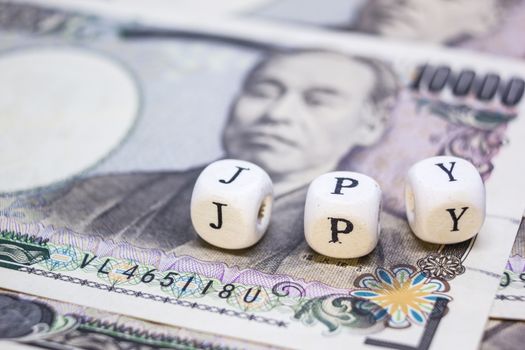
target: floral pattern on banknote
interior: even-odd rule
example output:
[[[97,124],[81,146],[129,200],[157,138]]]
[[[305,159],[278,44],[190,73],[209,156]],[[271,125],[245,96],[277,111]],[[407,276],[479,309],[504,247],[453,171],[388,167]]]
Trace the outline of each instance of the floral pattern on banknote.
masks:
[[[439,298],[450,300],[453,299],[445,293],[450,289],[448,283],[440,278],[432,277],[428,277],[424,271],[418,270],[414,267],[409,265],[398,265],[393,267],[389,270],[384,268],[377,268],[374,274],[365,274],[359,277],[355,283],[359,288],[349,293],[353,296],[369,300],[384,308],[388,313],[390,317],[388,325],[394,328],[403,328],[408,327],[413,324],[423,325],[428,317],[433,308],[435,301]]]
[[[465,268],[462,263],[461,259],[453,255],[431,254],[417,261],[417,266],[429,277],[440,278],[448,281],[465,272]]]

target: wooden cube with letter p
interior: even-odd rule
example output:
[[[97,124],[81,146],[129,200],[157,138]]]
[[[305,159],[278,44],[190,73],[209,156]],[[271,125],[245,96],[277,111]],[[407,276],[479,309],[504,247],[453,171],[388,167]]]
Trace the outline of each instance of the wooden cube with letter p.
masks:
[[[248,247],[259,241],[267,229],[270,219],[273,200],[273,187],[271,179],[263,169],[252,163],[239,160],[227,159],[214,162],[209,165],[202,171],[197,180],[193,190],[191,202],[191,219],[195,230],[202,239],[215,246],[228,249],[239,249]]]
[[[471,163],[461,158],[446,156],[439,156],[425,159],[413,165],[408,172],[405,187],[405,201],[407,217],[411,228],[417,237],[428,242],[442,244],[458,243],[469,239],[478,233],[482,226],[485,216],[485,188],[479,172]]]
[[[304,230],[306,241],[312,249],[321,254],[336,258],[354,258],[366,255],[374,249],[378,241],[380,229],[379,219],[381,203],[381,190],[376,181],[365,175],[353,172],[340,171],[327,173],[315,179],[309,186],[305,205],[304,222]]]

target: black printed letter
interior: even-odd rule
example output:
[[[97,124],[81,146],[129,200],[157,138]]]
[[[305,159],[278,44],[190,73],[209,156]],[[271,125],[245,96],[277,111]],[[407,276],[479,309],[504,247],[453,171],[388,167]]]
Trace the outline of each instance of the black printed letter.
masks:
[[[218,216],[218,222],[217,224],[213,223],[210,223],[210,227],[211,227],[215,229],[220,229],[222,226],[222,208],[223,206],[227,206],[227,204],[220,203],[216,202],[211,202],[217,206]]]
[[[338,234],[349,234],[353,229],[353,224],[348,220],[340,218],[332,218],[331,217],[327,218],[331,221],[331,229],[332,239],[328,242],[330,243],[334,243],[339,242],[341,245],[341,243],[338,238]],[[338,227],[338,222],[342,222],[346,224],[345,228],[343,230],[339,230]]]
[[[461,218],[468,208],[469,207],[463,207],[461,212],[459,216],[456,216],[455,210],[454,208],[448,209],[446,209],[449,213],[453,221],[453,227],[451,231],[451,232],[455,231],[459,231],[458,226],[458,222],[460,218]]]
[[[233,182],[239,175],[243,170],[251,170],[248,168],[244,168],[237,166],[236,166],[238,170],[236,172],[233,176],[229,181],[223,180],[225,179],[221,179],[218,181],[224,184],[229,184]]]
[[[449,182],[455,181],[457,180],[453,177],[452,172],[455,166],[456,162],[450,162],[451,166],[450,169],[448,169],[443,165],[445,164],[441,163],[434,164],[443,170],[448,176],[449,178]]]
[[[89,265],[97,256],[95,255],[90,259],[88,259],[89,254],[88,256],[87,252],[84,256],[82,263],[80,264],[80,268],[83,268]]]
[[[358,185],[358,181],[354,179],[350,178],[338,177],[336,177],[337,181],[335,189],[331,194],[335,194],[342,195],[343,193],[341,192],[342,188],[352,188],[357,186]],[[346,185],[345,185],[342,183],[346,180],[351,181],[351,183]]]

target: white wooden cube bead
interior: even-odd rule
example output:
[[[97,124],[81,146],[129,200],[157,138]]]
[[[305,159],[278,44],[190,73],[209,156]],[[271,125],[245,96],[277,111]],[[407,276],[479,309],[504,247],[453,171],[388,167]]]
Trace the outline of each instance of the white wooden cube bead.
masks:
[[[304,230],[306,241],[312,249],[321,254],[336,258],[354,258],[363,256],[371,252],[377,245],[380,229],[379,217],[381,204],[381,190],[376,181],[365,175],[353,172],[339,171],[324,174],[314,180],[309,187],[305,204],[304,223]]]
[[[413,165],[408,172],[405,187],[405,201],[407,217],[411,228],[417,237],[427,242],[442,244],[458,243],[469,239],[478,233],[482,226],[485,216],[485,188],[479,172],[470,162],[460,158],[448,156],[439,156],[425,159]]]
[[[193,190],[191,202],[191,219],[195,230],[202,239],[215,246],[228,249],[241,249],[251,246],[259,241],[267,229],[270,219],[273,200],[273,184],[267,173],[260,167],[252,163],[239,160],[228,159],[214,162],[209,165],[202,171],[197,180]]]

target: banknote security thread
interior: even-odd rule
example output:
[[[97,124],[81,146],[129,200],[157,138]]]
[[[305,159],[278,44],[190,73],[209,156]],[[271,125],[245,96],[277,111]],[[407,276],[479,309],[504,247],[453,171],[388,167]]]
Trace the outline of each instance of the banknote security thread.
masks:
[[[439,156],[425,159],[413,165],[407,173],[405,185],[405,202],[407,219],[412,230],[416,236],[425,241],[433,243],[444,244],[458,243],[469,239],[478,233],[482,226],[485,218],[485,187],[478,170],[469,162],[461,158],[446,156]]]
[[[304,232],[307,243],[312,249],[321,254],[335,258],[357,258],[368,254],[376,247],[379,237],[380,228],[381,190],[377,182],[368,176],[356,172],[338,171],[324,174],[313,180],[308,189],[305,206],[304,219]]]
[[[273,199],[273,185],[269,176],[263,169],[256,165],[246,161],[230,159],[215,161],[209,165],[202,171],[197,180],[194,187],[191,200],[191,219],[194,229],[202,239],[215,246],[227,249],[240,249],[249,247],[258,242],[264,234],[270,221]]]

